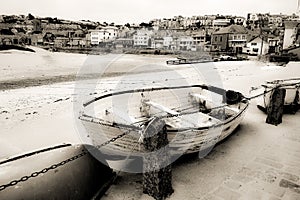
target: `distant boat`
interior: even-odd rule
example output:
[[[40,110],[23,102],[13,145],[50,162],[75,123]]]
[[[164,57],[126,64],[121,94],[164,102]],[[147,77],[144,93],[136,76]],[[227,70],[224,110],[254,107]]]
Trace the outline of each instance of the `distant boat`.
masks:
[[[263,111],[266,112],[270,102],[270,99],[272,95],[272,91],[276,88],[281,88],[286,90],[286,92],[284,104],[284,108],[286,112],[294,112],[291,110],[296,110],[298,109],[294,107],[299,107],[298,105],[300,104],[299,97],[300,82],[300,78],[294,78],[290,79],[286,79],[278,80],[268,81],[259,88],[254,89],[254,93],[265,94],[256,98],[258,108]]]
[[[162,119],[166,122],[168,138],[170,144],[171,154],[179,155],[201,151],[211,147],[231,134],[241,122],[250,102],[239,92],[229,91],[216,87],[203,85],[192,85],[190,86],[181,86],[138,89],[105,94],[89,101],[83,105],[84,109],[79,117],[87,131],[88,135],[96,147],[111,139],[128,132],[125,136],[119,138],[107,145],[100,148],[101,152],[125,156],[129,154],[133,155],[141,152],[139,141],[146,125],[154,116]],[[220,99],[220,103],[215,103],[215,99]]]
[[[214,57],[214,58],[209,56],[195,57],[188,58],[182,57],[177,57],[177,59],[175,60],[168,60],[165,62],[169,65],[177,65],[188,64],[205,63],[211,62],[226,61],[239,61],[248,60],[248,58],[243,56],[237,56],[239,57],[226,55],[222,55],[219,57]]]
[[[178,57],[177,60],[168,60],[165,62],[169,65],[173,65],[188,64],[203,63],[211,62],[215,61],[213,59],[204,57],[205,58],[201,58],[195,59],[197,58],[191,59],[190,59]]]

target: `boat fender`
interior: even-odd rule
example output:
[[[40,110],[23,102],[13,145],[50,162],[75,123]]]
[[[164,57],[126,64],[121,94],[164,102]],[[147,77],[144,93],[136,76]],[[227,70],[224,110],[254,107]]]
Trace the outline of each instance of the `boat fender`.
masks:
[[[226,91],[226,103],[230,105],[231,105],[235,104],[239,102],[244,98],[242,94],[240,92],[236,92],[231,90],[227,90],[229,91]]]

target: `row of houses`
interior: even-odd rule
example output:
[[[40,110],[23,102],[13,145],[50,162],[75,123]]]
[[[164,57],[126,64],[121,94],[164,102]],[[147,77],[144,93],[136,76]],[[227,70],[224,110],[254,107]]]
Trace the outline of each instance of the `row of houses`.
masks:
[[[270,34],[266,34],[256,33],[249,30],[242,26],[236,25],[232,25],[222,29],[214,33],[213,34],[211,43],[212,51],[224,51],[238,53],[244,53],[254,55],[263,55],[269,53],[279,53],[282,49],[282,42],[281,37]]]
[[[206,51],[223,52],[242,53],[254,55],[263,55],[269,53],[279,53],[281,49],[281,40],[278,36],[263,34],[265,35],[256,34],[251,32],[242,26],[236,25],[232,25],[222,29],[212,34],[211,38],[201,32],[203,34],[195,34],[188,36],[184,35],[178,36],[173,36],[171,35],[160,38],[153,37],[153,32],[139,31],[134,35],[132,39],[126,38],[120,38],[116,39],[114,43],[115,43],[117,48],[130,47],[152,48],[159,49],[179,50],[190,51]]]
[[[156,19],[151,20],[150,22],[154,27],[162,29],[183,29],[195,27],[208,27],[216,29],[221,27],[225,27],[234,24],[241,25],[258,28],[260,26],[267,26],[282,27],[285,20],[290,20],[299,19],[299,16],[292,14],[293,15],[276,14],[264,13],[266,14],[256,13],[247,13],[247,17],[227,15],[214,15],[194,16],[190,17],[176,16],[172,18]]]
[[[270,34],[262,34],[248,30],[248,29],[241,25],[231,25],[227,27],[221,28],[217,31],[209,33],[205,30],[186,32],[179,32],[177,31],[161,33],[161,31],[148,30],[146,29],[133,31],[128,37],[120,37],[120,31],[118,28],[109,26],[98,29],[85,32],[81,30],[73,31],[65,31],[64,34],[56,34],[49,32],[38,34],[27,35],[23,33],[11,35],[0,35],[0,43],[5,44],[29,44],[39,46],[68,47],[79,47],[106,46],[118,48],[143,48],[164,49],[190,51],[213,51],[239,53],[244,53],[254,55],[261,55],[269,53],[279,53],[282,49],[290,46],[295,43],[299,42],[298,34],[299,37],[299,29],[296,31],[295,27],[299,26],[299,22],[296,21],[287,23],[284,38]]]
[[[97,27],[96,26],[100,24],[88,21],[78,21],[78,22],[47,17],[45,18],[36,18],[30,14],[28,16],[20,15],[21,16],[14,15],[8,16],[4,15],[0,15],[0,44],[4,44],[9,45],[9,44],[32,45],[45,46],[66,47],[71,46],[86,47],[90,46],[89,29]]]
[[[250,24],[255,24],[264,26],[275,26],[280,27],[284,25],[284,21],[295,20],[299,19],[299,16],[295,14],[290,15],[278,14],[273,14],[267,13],[263,14],[259,13],[248,13],[247,18],[247,22]]]
[[[175,50],[196,51],[200,50],[205,51],[213,51],[239,53],[243,53],[255,55],[260,55],[268,53],[278,53],[285,49],[294,45],[299,45],[300,41],[299,37],[300,33],[299,22],[296,16],[290,16],[276,15],[249,14],[247,18],[239,17],[209,15],[187,18],[180,16],[174,17],[173,20],[166,19],[158,20],[152,20],[149,27],[134,26],[132,25],[117,26],[105,24],[96,24],[88,21],[78,23],[68,22],[64,22],[57,20],[54,24],[53,19],[36,19],[24,21],[18,24],[4,23],[0,23],[0,44],[27,44],[52,47],[72,47],[87,48],[95,46],[106,46],[116,48],[146,48]],[[264,17],[269,23],[285,27],[277,28],[277,32],[266,29],[259,23],[264,23]],[[254,30],[245,25],[245,20],[250,23],[258,24],[260,27]],[[176,24],[177,29],[166,29],[170,24],[165,25],[167,23]],[[199,28],[201,24],[207,26]],[[284,19],[290,19],[287,21],[281,21]],[[196,29],[192,28],[197,25]]]

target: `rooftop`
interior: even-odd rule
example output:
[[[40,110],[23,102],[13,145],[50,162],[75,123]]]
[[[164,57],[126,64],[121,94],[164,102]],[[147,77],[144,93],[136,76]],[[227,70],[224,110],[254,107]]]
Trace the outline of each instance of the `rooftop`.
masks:
[[[213,34],[227,34],[234,33],[247,34],[248,32],[248,31],[244,26],[238,25],[230,25],[230,26],[223,28],[222,28],[218,31],[217,31]]]

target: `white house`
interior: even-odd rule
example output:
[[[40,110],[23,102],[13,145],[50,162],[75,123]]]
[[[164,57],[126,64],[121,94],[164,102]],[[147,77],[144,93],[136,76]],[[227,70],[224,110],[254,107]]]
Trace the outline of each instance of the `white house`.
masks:
[[[118,28],[109,26],[107,27],[102,27],[101,29],[97,30],[90,30],[91,36],[91,44],[93,45],[97,45],[103,42],[109,42],[115,40],[118,34]]]
[[[182,36],[178,38],[177,41],[177,49],[180,50],[191,50],[193,46],[194,41],[192,37],[188,36]]]
[[[207,34],[205,30],[201,30],[201,31],[194,32],[192,35],[192,36],[194,40],[194,44],[197,45],[205,44],[207,41],[206,42],[207,37],[206,39]]]
[[[246,53],[252,55],[264,55],[268,53],[269,49],[269,43],[261,38],[262,37],[258,36],[254,38],[247,43],[246,47],[243,48],[243,53]]]
[[[151,36],[153,33],[152,31],[144,30],[138,30],[136,34],[133,35],[133,43],[134,41],[133,45],[139,47],[150,47],[151,45]]]
[[[175,48],[174,47],[174,42],[173,37],[169,36],[165,36],[164,38],[163,36],[163,44],[164,48],[169,49]]]
[[[273,25],[278,26],[282,26],[283,22],[282,16],[280,15],[269,15],[268,18],[269,26]]]
[[[225,27],[230,25],[231,20],[229,19],[217,19],[213,20],[213,26],[216,27]]]

